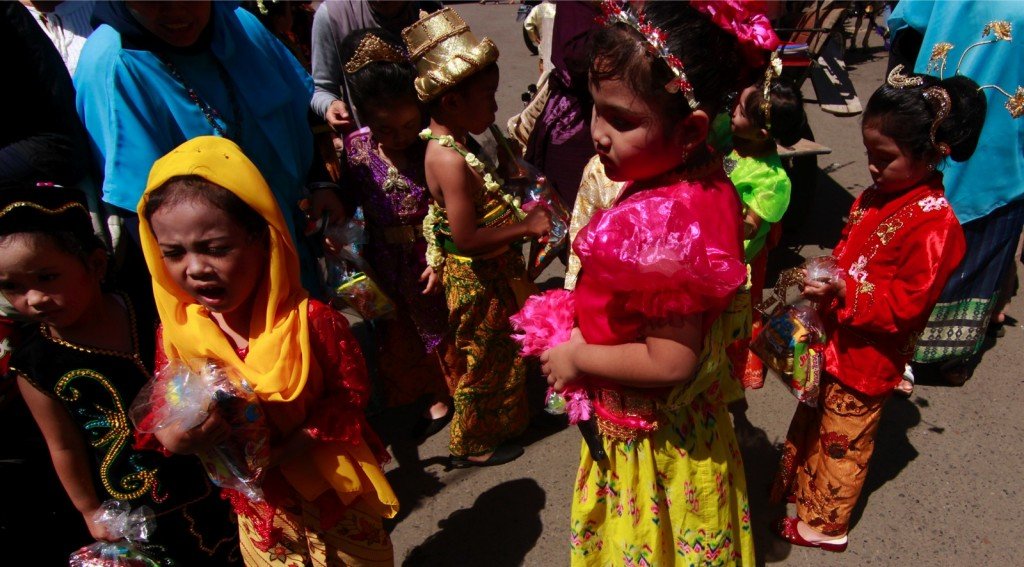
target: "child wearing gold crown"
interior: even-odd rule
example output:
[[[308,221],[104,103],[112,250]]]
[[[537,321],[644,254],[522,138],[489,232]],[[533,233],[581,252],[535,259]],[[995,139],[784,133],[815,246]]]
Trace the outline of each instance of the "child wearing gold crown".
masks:
[[[417,67],[415,86],[419,99],[428,106],[431,118],[430,127],[419,134],[428,141],[425,157],[425,175],[429,191],[436,202],[424,222],[428,264],[442,274],[456,356],[448,384],[453,396],[450,449],[453,467],[501,465],[519,457],[524,449],[505,442],[523,432],[529,422],[525,393],[525,364],[518,354],[518,346],[511,337],[510,317],[519,309],[518,299],[529,287],[521,252],[514,243],[526,238],[543,236],[550,228],[550,214],[542,207],[524,213],[502,189],[499,175],[470,151],[470,134],[481,134],[494,122],[499,71],[496,62],[499,51],[487,37],[479,42],[455,10],[445,9],[425,17],[402,32],[412,60]]]

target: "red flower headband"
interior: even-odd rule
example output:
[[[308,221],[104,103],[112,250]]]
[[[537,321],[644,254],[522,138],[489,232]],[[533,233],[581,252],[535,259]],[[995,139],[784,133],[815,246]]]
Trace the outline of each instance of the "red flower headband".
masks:
[[[674,76],[664,87],[670,94],[682,91],[691,109],[697,110],[700,102],[696,99],[692,85],[686,75],[682,61],[676,56],[670,52],[666,43],[667,36],[663,31],[647,22],[643,13],[635,14],[630,10],[626,10],[617,1],[609,0],[602,3],[603,16],[598,20],[601,25],[611,25],[615,23],[624,23],[638,32],[646,39],[651,53],[665,61]]]
[[[691,0],[690,5],[709,18],[719,27],[737,38],[742,53],[750,64],[757,66],[763,64],[765,54],[775,50],[780,42],[767,18],[763,14],[750,11],[738,0]],[[597,20],[602,25],[611,25],[615,23],[623,23],[640,33],[646,40],[651,53],[665,61],[674,77],[664,88],[671,93],[682,92],[691,109],[697,109],[700,104],[695,95],[692,84],[687,77],[682,61],[667,48],[667,36],[664,31],[647,22],[642,11],[638,14],[624,8],[617,0],[606,0],[602,5],[603,16]]]

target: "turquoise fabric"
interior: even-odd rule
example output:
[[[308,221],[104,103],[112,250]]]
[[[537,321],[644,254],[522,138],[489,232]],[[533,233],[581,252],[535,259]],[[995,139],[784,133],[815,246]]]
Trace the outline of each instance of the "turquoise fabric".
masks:
[[[750,262],[763,248],[771,225],[781,220],[789,205],[791,194],[791,183],[783,167],[779,156],[775,153],[762,157],[742,157],[734,150],[728,157],[736,163],[729,176],[734,185],[746,210],[751,210],[763,220],[757,232],[744,242],[745,261]]]
[[[213,2],[211,18],[212,38],[209,53],[198,55],[167,54],[167,58],[179,69],[189,84],[231,124],[238,121],[214,57],[221,62],[235,88],[241,123],[241,138],[228,127],[229,134],[259,168],[277,198],[294,235],[300,199],[313,154],[313,143],[307,115],[313,88],[312,80],[283,44],[273,37],[256,18],[235,3]],[[145,187],[151,165],[158,158],[194,136],[216,134],[197,105],[190,100],[184,87],[170,75],[168,69],[152,52],[122,48],[119,32],[104,24],[92,33],[82,52],[75,78],[78,111],[89,133],[98,170],[102,173],[102,199],[111,205],[134,212]]]
[[[947,160],[943,167],[946,196],[962,224],[985,216],[1001,206],[1024,198],[1024,119],[1012,120],[1005,107],[1007,97],[991,90],[985,90],[988,106],[986,120],[976,152],[967,162],[957,163]],[[982,31],[985,25],[996,20],[1011,21],[1014,36],[1024,32],[1024,2],[1013,0],[958,1],[903,0],[896,7],[888,23],[894,36],[904,29],[911,28],[923,34],[924,39],[914,70],[918,73],[925,73],[934,44],[946,41],[954,45],[948,56],[945,77],[952,75],[963,52],[970,45],[982,40]],[[995,84],[1012,93],[1018,86],[1024,84],[1024,44],[1015,36],[1012,41],[1004,41],[975,48],[966,57],[959,71],[982,85]]]

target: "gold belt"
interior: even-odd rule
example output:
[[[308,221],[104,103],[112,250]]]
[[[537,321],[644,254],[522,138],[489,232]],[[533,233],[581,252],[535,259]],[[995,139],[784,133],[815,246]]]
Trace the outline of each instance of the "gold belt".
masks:
[[[595,388],[596,402],[603,411],[598,412],[598,428],[602,435],[616,440],[629,441],[643,435],[651,434],[660,427],[658,401],[648,396],[628,391],[621,391],[603,388]]]
[[[399,226],[381,227],[381,233],[386,244],[411,244],[416,242],[420,227],[413,225],[403,225]]]

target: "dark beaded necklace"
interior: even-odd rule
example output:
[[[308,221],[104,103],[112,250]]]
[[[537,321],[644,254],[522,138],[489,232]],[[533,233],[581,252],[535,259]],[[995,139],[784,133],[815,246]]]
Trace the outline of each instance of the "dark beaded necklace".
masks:
[[[196,90],[186,80],[176,65],[163,54],[155,54],[167,68],[171,76],[180,83],[185,90],[189,98],[201,111],[213,130],[214,134],[240,143],[242,136],[242,118],[234,85],[223,64],[215,57],[211,57],[226,88],[231,106],[234,120],[233,127],[228,132],[221,124],[228,125],[228,121],[213,107],[200,97]]]

